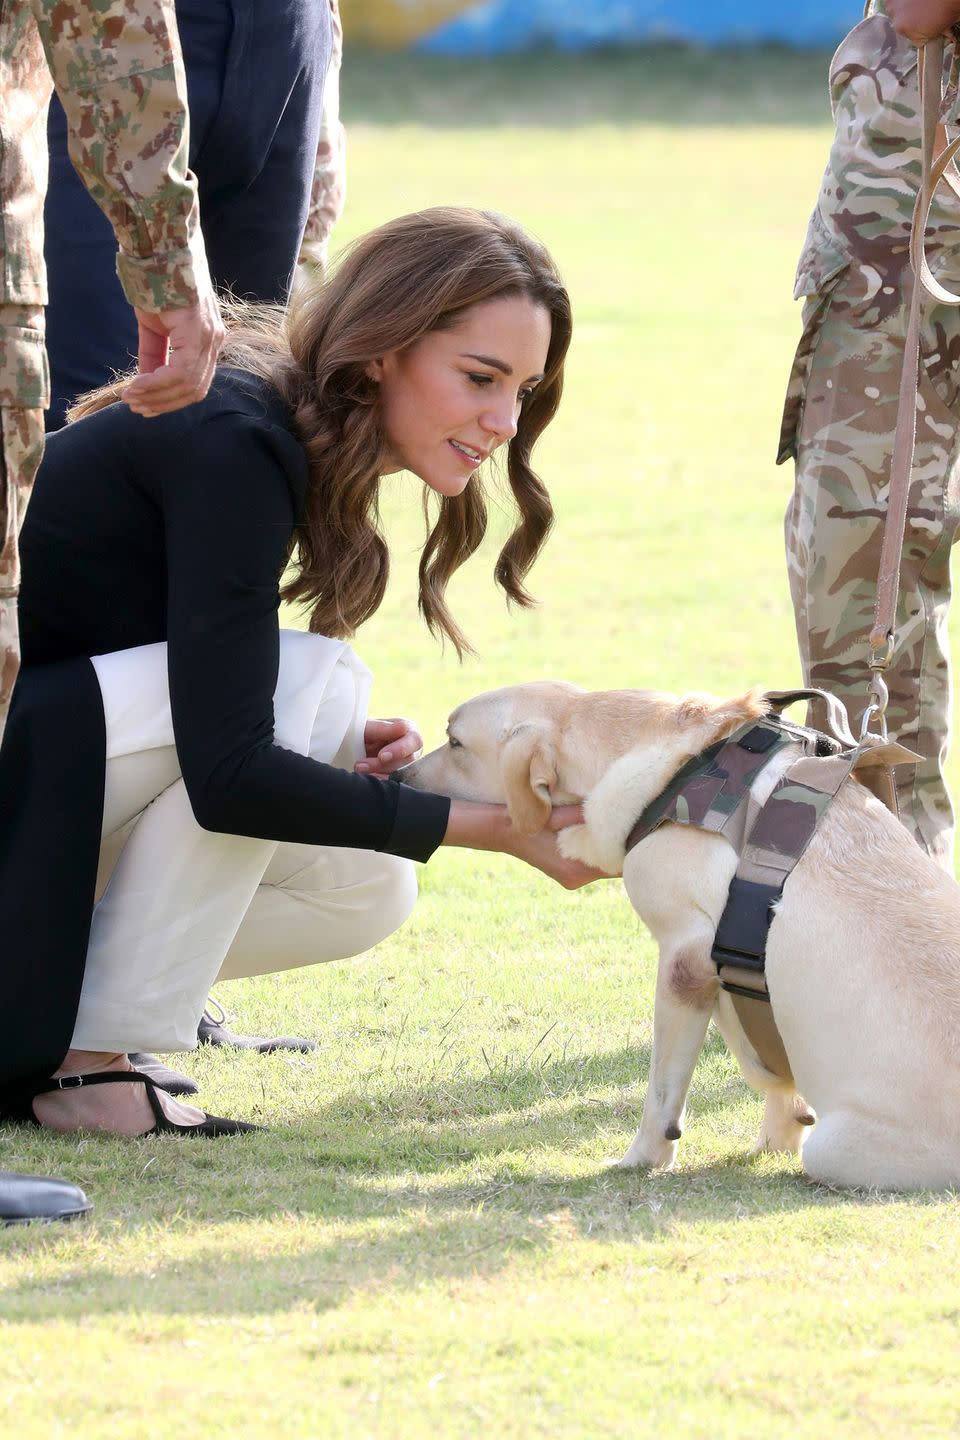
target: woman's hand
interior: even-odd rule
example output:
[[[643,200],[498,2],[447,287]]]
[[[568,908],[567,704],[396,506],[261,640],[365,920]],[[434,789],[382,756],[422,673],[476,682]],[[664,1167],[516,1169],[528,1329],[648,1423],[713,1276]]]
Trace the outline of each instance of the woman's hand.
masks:
[[[364,733],[365,758],[355,763],[354,770],[360,774],[383,778],[415,759],[421,754],[423,746],[422,737],[410,721],[402,718],[371,719],[366,722]]]
[[[523,836],[513,828],[505,806],[452,800],[444,844],[466,848],[496,851],[513,855],[538,869],[568,890],[574,890],[601,878],[611,878],[603,872],[562,855],[556,844],[556,832],[569,826],[583,824],[583,808],[578,805],[556,807],[543,830],[531,836]]]
[[[887,13],[897,32],[918,46],[948,31],[960,18],[960,0],[887,0]]]

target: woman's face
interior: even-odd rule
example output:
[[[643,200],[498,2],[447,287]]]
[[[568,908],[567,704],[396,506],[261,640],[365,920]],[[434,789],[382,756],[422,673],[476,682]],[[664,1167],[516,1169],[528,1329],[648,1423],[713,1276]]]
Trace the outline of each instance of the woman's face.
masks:
[[[521,406],[543,377],[551,335],[551,319],[546,308],[524,297],[509,297],[471,306],[453,328],[430,332],[414,344],[375,359],[366,372],[379,383],[384,431],[388,450],[387,472],[405,469],[417,475],[431,489],[444,496],[460,495],[478,465],[515,434]]]

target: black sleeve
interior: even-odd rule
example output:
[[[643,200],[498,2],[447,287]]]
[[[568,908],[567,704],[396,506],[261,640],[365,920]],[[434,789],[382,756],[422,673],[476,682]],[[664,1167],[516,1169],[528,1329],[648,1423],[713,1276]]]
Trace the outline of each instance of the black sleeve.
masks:
[[[190,451],[166,467],[162,483],[167,566],[169,680],[174,732],[184,780],[198,824],[209,830],[281,841],[379,850],[425,860],[444,837],[450,802],[445,798],[346,772],[275,745],[273,699],[279,664],[279,579],[295,517],[289,476],[299,476],[305,463],[301,448],[286,430],[236,412],[219,412],[190,430]]]

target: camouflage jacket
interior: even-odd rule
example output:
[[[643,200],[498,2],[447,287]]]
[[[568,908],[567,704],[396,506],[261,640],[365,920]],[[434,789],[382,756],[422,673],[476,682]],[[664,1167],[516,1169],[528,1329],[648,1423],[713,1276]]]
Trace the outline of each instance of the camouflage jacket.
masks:
[[[46,111],[54,86],[69,118],[71,157],[87,188],[111,222],[119,244],[118,271],[127,298],[135,307],[153,311],[195,303],[206,276],[195,180],[187,165],[188,135],[187,93],[172,0],[0,0],[0,255],[3,266],[0,306],[35,307],[46,303],[42,226],[47,163]]]

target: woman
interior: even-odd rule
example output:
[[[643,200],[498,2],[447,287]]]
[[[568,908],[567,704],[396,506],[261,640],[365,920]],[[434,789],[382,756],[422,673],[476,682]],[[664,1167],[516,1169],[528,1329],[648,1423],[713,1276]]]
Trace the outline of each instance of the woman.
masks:
[[[431,631],[466,646],[443,597],[449,576],[479,546],[487,518],[477,470],[500,445],[520,521],[498,557],[496,580],[514,601],[530,603],[522,583],[551,526],[549,498],[530,467],[531,447],[557,409],[570,333],[569,301],[547,253],[508,220],[474,210],[436,209],[393,221],[359,241],[328,283],[306,295],[284,327],[275,312],[252,314],[232,331],[215,384],[205,402],[158,419],[118,403],[122,381],[77,406],[78,421],[51,439],[24,528],[21,615],[24,663],[0,757],[0,802],[6,817],[0,861],[0,915],[7,957],[0,1096],[5,1114],[62,1129],[219,1134],[246,1127],[174,1102],[127,1065],[127,1051],[189,1048],[212,981],[358,953],[400,925],[416,899],[411,860],[425,860],[440,843],[507,851],[574,887],[595,876],[559,856],[553,836],[518,837],[501,807],[454,802],[382,782],[419,750],[420,738],[405,721],[364,722],[369,675],[343,641],[382,601],[389,561],[376,510],[380,476],[406,468],[440,501],[420,562],[420,607]],[[278,631],[280,595],[310,608],[310,635]],[[98,862],[110,881],[94,907]],[[558,811],[557,826],[578,816]]]

